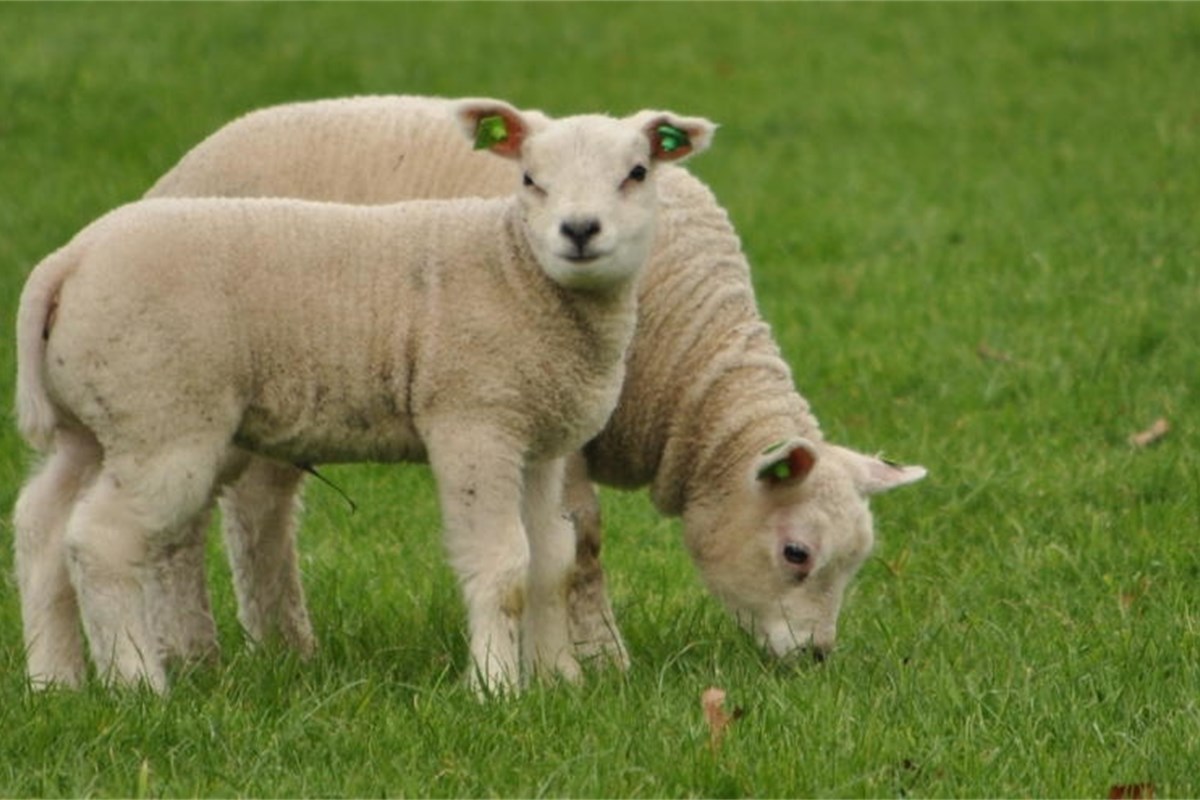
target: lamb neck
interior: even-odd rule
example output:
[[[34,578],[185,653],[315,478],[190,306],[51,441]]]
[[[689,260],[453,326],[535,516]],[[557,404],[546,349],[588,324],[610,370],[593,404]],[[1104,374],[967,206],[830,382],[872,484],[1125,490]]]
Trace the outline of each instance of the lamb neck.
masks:
[[[601,435],[587,446],[589,475],[601,483],[629,489],[651,484],[654,504],[665,514],[680,515],[691,498],[773,442],[794,434],[820,439],[820,429],[805,400],[796,392],[789,369],[757,309],[748,265],[727,215],[703,185],[684,170],[674,170],[661,182],[660,236],[639,290],[638,328],[628,354],[626,377],[619,406]]]

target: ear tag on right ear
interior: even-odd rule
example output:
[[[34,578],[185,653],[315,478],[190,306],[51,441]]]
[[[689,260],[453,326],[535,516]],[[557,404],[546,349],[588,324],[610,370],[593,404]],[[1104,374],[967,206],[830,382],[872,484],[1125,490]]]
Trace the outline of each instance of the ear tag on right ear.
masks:
[[[782,481],[791,477],[791,467],[789,461],[785,459],[770,465],[760,473],[760,477],[766,478],[777,481]]]
[[[778,460],[768,464],[759,470],[758,479],[774,483],[783,482],[792,476],[792,469],[789,455],[785,455]],[[763,450],[763,455],[768,455],[783,450],[788,440],[782,440],[769,446]]]
[[[659,137],[661,150],[667,154],[684,147],[690,147],[691,143],[688,134],[683,130],[672,125],[664,123],[656,128],[656,132]]]
[[[758,476],[760,480],[765,480],[771,482],[781,482],[786,480],[791,477],[792,473],[790,462],[788,458],[784,458],[768,465],[759,471]]]
[[[479,118],[476,127],[476,137],[473,149],[480,150],[488,149],[507,140],[509,136],[506,123],[503,117],[498,115]]]

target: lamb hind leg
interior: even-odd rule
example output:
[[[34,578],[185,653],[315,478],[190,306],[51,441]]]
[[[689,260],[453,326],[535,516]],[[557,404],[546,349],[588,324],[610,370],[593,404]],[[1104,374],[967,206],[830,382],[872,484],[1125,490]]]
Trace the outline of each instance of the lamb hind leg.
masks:
[[[186,663],[218,660],[220,652],[215,622],[212,615],[206,578],[205,554],[206,534],[211,517],[211,509],[207,508],[182,528],[178,536],[173,538],[175,543],[164,549],[163,556],[153,564],[146,587],[148,608],[162,659]]]
[[[579,452],[567,458],[564,495],[565,506],[574,525],[576,542],[575,557],[568,594],[570,630],[578,660],[608,662],[623,670],[629,668],[629,655],[618,628],[606,589],[604,572],[600,559],[602,541],[601,512],[595,487],[588,478],[585,459]]]
[[[88,435],[77,432],[61,432],[57,435],[53,452],[38,472],[21,491],[14,510],[14,554],[24,633],[28,675],[32,685],[39,689],[53,686],[78,687],[85,674],[84,650],[77,599],[68,574],[64,541],[68,517],[80,493],[92,482],[99,467],[101,454],[98,444]]]
[[[145,590],[148,573],[173,543],[169,540],[209,505],[225,446],[195,440],[173,444],[156,454],[120,458],[108,454],[99,475],[73,510],[66,528],[67,559],[92,657],[100,676],[108,683],[144,684],[156,692],[166,691],[166,678],[148,613]]]

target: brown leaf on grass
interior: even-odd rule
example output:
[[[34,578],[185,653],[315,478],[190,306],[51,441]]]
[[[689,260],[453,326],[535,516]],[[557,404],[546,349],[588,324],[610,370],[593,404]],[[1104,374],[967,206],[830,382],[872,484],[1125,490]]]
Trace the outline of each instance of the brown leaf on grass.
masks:
[[[1110,788],[1108,796],[1109,800],[1153,800],[1155,795],[1153,783],[1136,784],[1114,785]]]
[[[726,696],[725,691],[715,687],[710,687],[701,694],[701,702],[704,714],[709,730],[710,746],[714,751],[719,748],[724,732],[730,721],[729,717],[723,707]]]
[[[903,573],[910,559],[911,552],[905,547],[894,560],[883,562],[893,577],[899,578]]]
[[[1141,600],[1148,595],[1152,585],[1151,581],[1148,577],[1143,576],[1135,588],[1118,593],[1118,602],[1122,612],[1128,612]]]
[[[1009,353],[993,348],[982,340],[977,346],[976,353],[982,360],[1003,363],[1011,363],[1015,360]]]
[[[714,752],[719,748],[726,729],[731,722],[743,716],[744,710],[740,708],[735,708],[732,713],[725,712],[724,705],[726,695],[725,691],[716,687],[710,687],[701,693],[701,704],[709,730],[710,740],[710,746]]]
[[[1128,437],[1128,441],[1131,446],[1139,448],[1145,448],[1157,442],[1167,435],[1170,429],[1170,425],[1166,419],[1160,417],[1153,422],[1151,426],[1139,432],[1132,434]]]

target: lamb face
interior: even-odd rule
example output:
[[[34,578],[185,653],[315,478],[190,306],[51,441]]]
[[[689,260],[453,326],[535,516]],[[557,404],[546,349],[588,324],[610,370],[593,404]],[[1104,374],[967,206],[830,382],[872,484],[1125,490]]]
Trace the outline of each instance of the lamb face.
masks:
[[[521,113],[495,101],[462,101],[457,111],[461,126],[475,134],[476,146],[519,161],[523,184],[519,196],[526,237],[540,266],[556,283],[572,290],[599,291],[627,284],[647,260],[653,240],[657,198],[654,182],[655,166],[660,162],[681,160],[708,147],[716,127],[705,120],[649,110],[622,120],[600,115],[575,116],[552,121],[536,112]]]
[[[901,467],[836,446],[797,439],[768,448],[752,470],[716,502],[702,504],[685,514],[690,548],[705,582],[741,625],[762,645],[781,658],[807,647],[820,658],[834,647],[838,616],[846,588],[874,546],[873,520],[867,503],[870,495],[922,479],[926,471],[919,467]]]

